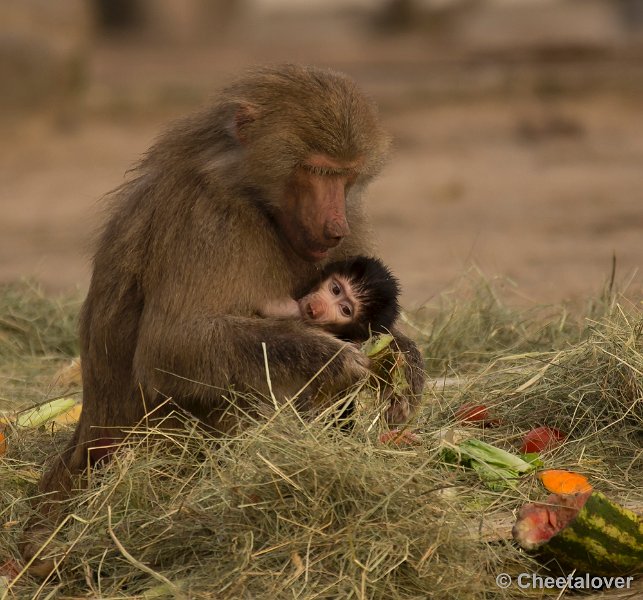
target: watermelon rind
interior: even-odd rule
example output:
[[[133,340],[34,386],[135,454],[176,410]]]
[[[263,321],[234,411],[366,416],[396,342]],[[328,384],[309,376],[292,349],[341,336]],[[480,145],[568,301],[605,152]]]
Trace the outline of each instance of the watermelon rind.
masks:
[[[553,556],[563,566],[574,568],[578,571],[607,576],[636,574],[643,573],[643,517],[611,501],[601,493],[593,491],[576,517],[562,530],[538,547],[538,552]]]

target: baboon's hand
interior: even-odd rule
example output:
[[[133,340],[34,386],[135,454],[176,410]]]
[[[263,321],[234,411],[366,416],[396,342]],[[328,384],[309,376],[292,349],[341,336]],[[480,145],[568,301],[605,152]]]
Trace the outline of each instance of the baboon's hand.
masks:
[[[404,378],[408,386],[404,390],[395,389],[391,382],[385,382],[381,394],[382,400],[388,404],[384,414],[386,421],[390,424],[404,424],[413,416],[421,402],[426,377],[423,367],[423,359],[415,343],[397,331],[393,331],[395,349],[402,354],[403,360]]]
[[[344,353],[344,367],[349,378],[357,381],[365,379],[369,377],[371,373],[370,368],[370,359],[353,344],[346,344],[345,348],[341,351]]]
[[[391,394],[388,400],[388,405],[384,413],[384,418],[389,425],[398,425],[406,423],[412,415],[412,408],[407,398]]]
[[[370,359],[360,351],[357,346],[344,342],[325,332],[318,332],[318,341],[323,348],[319,354],[320,360],[324,361],[320,367],[328,363],[319,375],[321,381],[337,390],[348,387],[370,376]]]

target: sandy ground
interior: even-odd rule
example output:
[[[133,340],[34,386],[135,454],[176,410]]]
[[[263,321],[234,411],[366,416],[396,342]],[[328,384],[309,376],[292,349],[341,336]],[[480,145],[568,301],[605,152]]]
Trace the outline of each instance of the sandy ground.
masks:
[[[126,170],[149,145],[165,122],[192,108],[239,67],[250,63],[293,59],[334,66],[351,73],[381,103],[383,119],[395,138],[395,150],[388,168],[369,191],[368,199],[382,257],[396,271],[404,286],[403,304],[412,308],[442,292],[473,263],[490,276],[508,277],[515,282],[519,296],[539,302],[555,302],[596,293],[608,277],[614,254],[620,278],[626,278],[642,265],[643,197],[643,94],[622,86],[591,84],[597,72],[592,65],[582,67],[591,77],[587,88],[536,94],[532,86],[504,88],[496,80],[519,75],[530,84],[529,67],[473,66],[433,53],[415,37],[390,43],[334,32],[338,42],[326,43],[321,24],[317,31],[299,32],[286,44],[277,32],[255,34],[243,52],[231,44],[199,49],[134,46],[116,41],[99,43],[92,53],[90,85],[77,117],[61,126],[38,117],[7,127],[0,139],[0,282],[32,275],[52,291],[88,286],[92,234],[103,218],[100,196],[120,183]],[[641,289],[641,278],[635,274],[633,292]],[[609,66],[603,68],[611,78],[617,77]]]

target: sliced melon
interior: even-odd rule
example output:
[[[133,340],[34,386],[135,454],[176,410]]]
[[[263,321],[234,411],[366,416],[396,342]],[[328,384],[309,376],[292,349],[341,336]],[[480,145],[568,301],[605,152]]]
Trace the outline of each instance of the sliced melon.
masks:
[[[524,549],[555,558],[561,566],[597,575],[625,575],[643,572],[643,517],[611,501],[602,494],[590,491],[574,494],[551,494],[544,503],[530,503],[522,507],[512,531],[514,538]]]

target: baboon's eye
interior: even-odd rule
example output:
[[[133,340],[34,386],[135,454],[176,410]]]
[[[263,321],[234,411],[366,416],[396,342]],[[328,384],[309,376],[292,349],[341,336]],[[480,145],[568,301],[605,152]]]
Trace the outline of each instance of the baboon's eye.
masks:
[[[350,306],[345,304],[341,306],[341,310],[344,316],[349,317],[352,315],[352,311]]]
[[[304,162],[301,167],[310,174],[322,177],[345,177],[353,181],[357,176],[358,173],[353,168],[333,167],[327,167],[316,165],[312,165]]]
[[[304,164],[303,168],[310,173],[317,176],[323,177],[336,175],[337,174],[335,169],[314,165]]]
[[[341,287],[339,285],[336,281],[333,281],[331,285],[331,292],[336,296],[340,295],[341,291]]]

